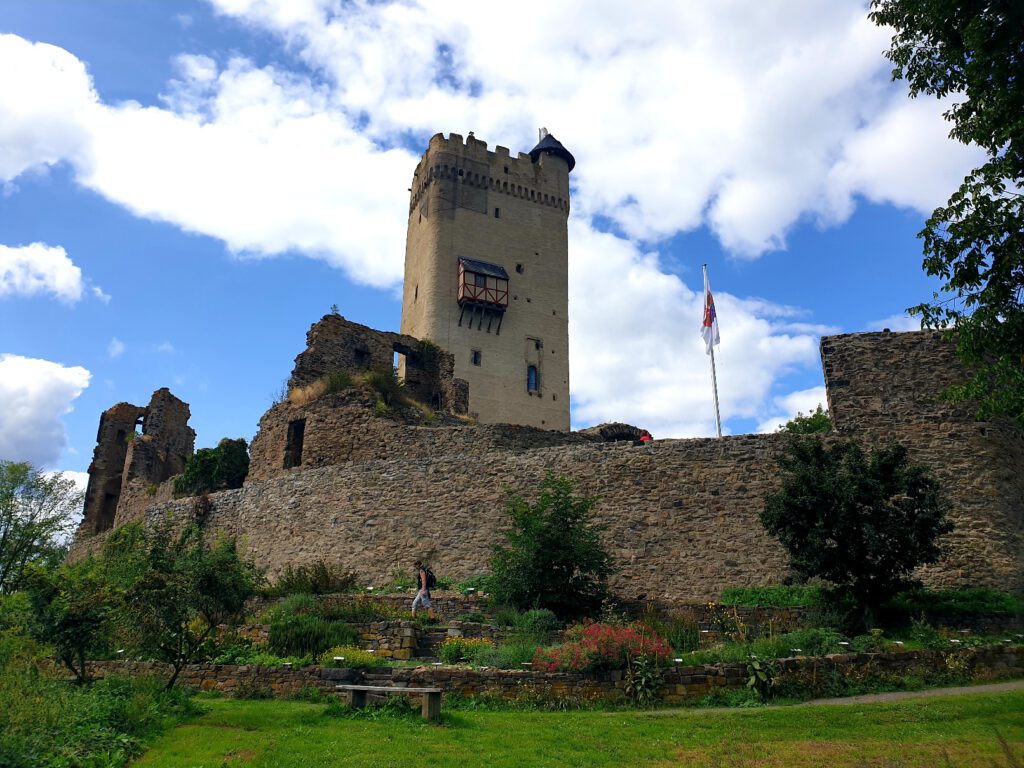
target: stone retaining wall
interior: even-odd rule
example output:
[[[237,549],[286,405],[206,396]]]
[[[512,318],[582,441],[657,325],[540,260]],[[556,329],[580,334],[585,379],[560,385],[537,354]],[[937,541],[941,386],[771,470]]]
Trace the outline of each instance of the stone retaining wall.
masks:
[[[935,675],[956,673],[969,675],[975,681],[1024,677],[1024,645],[1005,645],[955,651],[918,651],[832,655],[820,658],[800,657],[778,660],[779,680],[793,682],[809,693],[828,692],[827,683],[838,675],[848,680],[883,679],[897,680],[910,674],[926,680]],[[473,669],[433,666],[412,668],[375,668],[373,684],[388,684],[384,674],[390,671],[390,684],[396,687],[442,687],[447,693],[468,696],[486,695],[512,699],[532,698],[569,698],[582,701],[620,701],[624,696],[623,671],[596,673],[547,673],[525,670]],[[333,694],[335,684],[364,682],[361,670],[323,668],[314,666],[297,669],[256,666],[197,664],[184,667],[179,679],[183,685],[233,696],[256,696],[293,697],[315,689],[324,694]],[[717,690],[737,690],[745,687],[747,676],[745,663],[693,666],[670,665],[666,670],[659,696],[664,703],[673,704],[702,698]],[[170,666],[153,662],[107,662],[90,662],[89,672],[96,678],[111,674],[170,676]]]

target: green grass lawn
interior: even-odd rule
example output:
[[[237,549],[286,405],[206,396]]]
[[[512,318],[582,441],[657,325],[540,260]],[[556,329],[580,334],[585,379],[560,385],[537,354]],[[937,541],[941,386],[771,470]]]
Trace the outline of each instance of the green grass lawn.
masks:
[[[1017,760],[1024,760],[1024,691],[1014,691],[863,705],[767,708],[727,711],[694,710],[676,713],[625,711],[558,712],[445,710],[441,725],[429,725],[415,718],[348,719],[326,716],[323,703],[211,699],[200,702],[206,713],[162,736],[135,765],[221,768],[235,766],[365,766],[375,768],[390,766],[587,766],[727,766],[795,768],[826,765],[830,768],[873,766],[1011,766],[997,739],[996,730],[1008,741]]]

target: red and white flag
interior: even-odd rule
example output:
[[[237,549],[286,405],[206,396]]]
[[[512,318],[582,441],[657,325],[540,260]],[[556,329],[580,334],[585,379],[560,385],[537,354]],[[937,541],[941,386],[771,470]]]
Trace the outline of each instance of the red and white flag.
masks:
[[[704,315],[701,330],[701,334],[705,342],[706,348],[706,354],[711,354],[713,345],[720,344],[719,330],[716,311],[712,294],[710,288],[706,270],[704,273]]]

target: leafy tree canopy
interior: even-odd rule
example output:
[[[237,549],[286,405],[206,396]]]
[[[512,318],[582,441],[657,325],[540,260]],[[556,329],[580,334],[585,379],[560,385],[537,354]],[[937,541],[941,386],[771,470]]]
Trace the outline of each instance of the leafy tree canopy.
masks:
[[[259,575],[255,566],[240,557],[234,540],[219,536],[211,545],[204,537],[200,528],[192,524],[176,535],[169,520],[147,529],[134,525],[125,526],[106,544],[104,556],[108,579],[124,590],[123,619],[139,651],[172,665],[173,672],[166,687],[172,688],[182,668],[197,656],[218,625],[236,623],[241,617],[246,600],[255,593]]]
[[[827,411],[819,404],[814,412],[805,415],[799,411],[796,416],[781,427],[779,431],[794,434],[804,435],[809,434],[826,433],[832,431],[832,423]]]
[[[936,539],[953,529],[946,519],[937,484],[922,466],[911,464],[906,449],[898,445],[878,448],[868,454],[854,441],[838,441],[826,446],[819,437],[798,437],[791,440],[778,462],[782,471],[781,490],[767,496],[760,520],[768,532],[777,537],[788,552],[792,570],[803,579],[819,577],[832,583],[861,609],[857,624],[869,626],[876,607],[894,594],[916,584],[911,574],[918,565],[936,562],[941,553]]]
[[[575,618],[594,614],[607,596],[607,580],[613,571],[612,562],[601,541],[602,526],[594,522],[592,513],[598,498],[575,495],[568,479],[548,475],[541,485],[537,500],[532,503],[509,491],[506,508],[511,525],[503,534],[504,542],[496,545],[492,562],[492,593],[499,602],[521,609],[547,608],[562,618]]]
[[[248,473],[249,463],[248,445],[244,438],[234,439],[225,438],[214,448],[199,449],[189,460],[182,475],[175,480],[175,492],[180,495],[192,496],[213,491],[241,487]]]
[[[28,562],[39,561],[55,564],[64,558],[77,513],[81,513],[83,494],[77,490],[74,482],[58,473],[45,475],[26,463],[0,461],[0,593],[7,593],[17,588],[22,574]]]
[[[114,624],[114,610],[118,603],[117,596],[95,560],[87,560],[50,569],[32,562],[25,568],[24,585],[30,601],[32,618],[29,628],[35,640],[53,646],[57,659],[74,674],[79,683],[89,682],[86,660],[103,654],[108,648]]]
[[[1024,4],[1017,0],[872,0],[871,20],[895,29],[887,56],[894,64],[893,79],[907,79],[912,98],[924,93],[940,98],[952,95],[957,102],[944,115],[953,125],[950,136],[966,144],[975,143],[987,151],[989,160],[970,174],[945,205],[934,211],[920,234],[924,244],[924,270],[943,281],[943,293],[909,310],[921,316],[924,327],[943,329],[957,341],[959,355],[974,373],[969,383],[951,390],[954,397],[977,400],[979,418],[1005,414],[1024,426],[1024,198],[1021,193],[1024,188]]]

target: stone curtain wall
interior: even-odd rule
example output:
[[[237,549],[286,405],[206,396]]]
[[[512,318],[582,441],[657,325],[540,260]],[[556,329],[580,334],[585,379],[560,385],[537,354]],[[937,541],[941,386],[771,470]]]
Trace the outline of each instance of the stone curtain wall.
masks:
[[[459,580],[486,572],[499,527],[505,524],[505,486],[531,496],[548,471],[571,477],[580,492],[601,497],[596,516],[608,526],[606,540],[620,570],[611,586],[622,598],[715,599],[726,586],[777,583],[786,576],[786,560],[780,545],[764,533],[757,519],[765,493],[775,488],[774,454],[782,443],[778,435],[762,435],[709,440],[660,441],[644,448],[627,443],[594,443],[519,451],[487,449],[407,458],[403,456],[292,472],[210,496],[215,504],[206,524],[240,538],[248,552],[274,576],[288,565],[310,564],[320,559],[357,573],[364,583],[384,582],[409,571],[409,562],[417,557],[431,563],[436,573]],[[150,517],[173,513],[177,519],[189,519],[191,501],[185,500],[152,507]]]
[[[363,583],[387,583],[418,556],[455,581],[485,573],[504,518],[505,488],[531,497],[548,471],[571,479],[579,492],[601,497],[595,513],[607,527],[606,541],[620,571],[611,584],[617,599],[714,600],[725,587],[777,584],[788,575],[786,556],[778,542],[765,534],[758,519],[765,495],[778,487],[776,459],[786,440],[782,435],[749,435],[712,439],[660,440],[646,446],[602,442],[593,434],[552,432],[508,425],[417,427],[374,416],[366,405],[333,394],[300,409],[282,403],[266,413],[252,451],[252,470],[244,488],[215,494],[207,525],[238,537],[247,551],[274,576],[286,567],[323,561],[357,573]],[[855,436],[869,445],[895,440],[907,446],[914,459],[929,465],[942,484],[956,528],[946,541],[947,557],[921,574],[929,586],[985,586],[1023,592],[1024,583],[1024,439],[1013,423],[976,423],[967,409],[937,398],[959,375],[953,347],[931,333],[879,333],[825,337],[821,345],[829,403],[838,436]],[[172,513],[179,520],[191,519],[193,500],[165,501],[168,491],[162,485],[151,498],[140,485],[125,500],[125,520],[143,511],[150,519]],[[299,414],[307,420],[301,468],[283,470],[286,425]],[[102,537],[79,536],[73,552],[84,553]]]
[[[822,339],[821,350],[829,407],[837,432],[869,444],[896,441],[908,447],[914,459],[930,467],[945,492],[956,528],[944,544],[949,552],[944,563],[923,569],[923,576],[933,586],[975,584],[1024,591],[1024,435],[1010,421],[975,422],[969,404],[955,404],[939,396],[943,391],[964,378],[953,344],[943,341],[937,332],[847,334]]]
[[[441,687],[446,693],[470,696],[489,695],[512,699],[569,698],[581,701],[621,701],[625,697],[622,671],[592,674],[574,673],[547,673],[524,670],[475,669],[444,667],[418,667],[414,668],[378,668],[372,671],[375,685],[389,684],[395,687]],[[782,676],[798,680],[811,692],[815,684],[837,674],[851,679],[885,676],[900,677],[914,673],[926,678],[950,672],[950,658],[978,681],[1017,678],[1024,674],[1024,646],[1008,646],[973,649],[959,652],[919,651],[833,655],[821,658],[798,657],[779,661]],[[186,665],[179,678],[181,685],[233,696],[273,696],[277,698],[293,697],[314,690],[333,695],[335,684],[365,682],[362,671],[314,667],[294,668],[203,664]],[[659,696],[668,705],[698,699],[716,691],[744,689],[747,679],[746,664],[688,666],[674,665],[667,666]],[[108,674],[170,676],[170,666],[156,662],[107,662],[89,662],[89,674],[100,679]],[[390,680],[381,679],[389,672]]]

